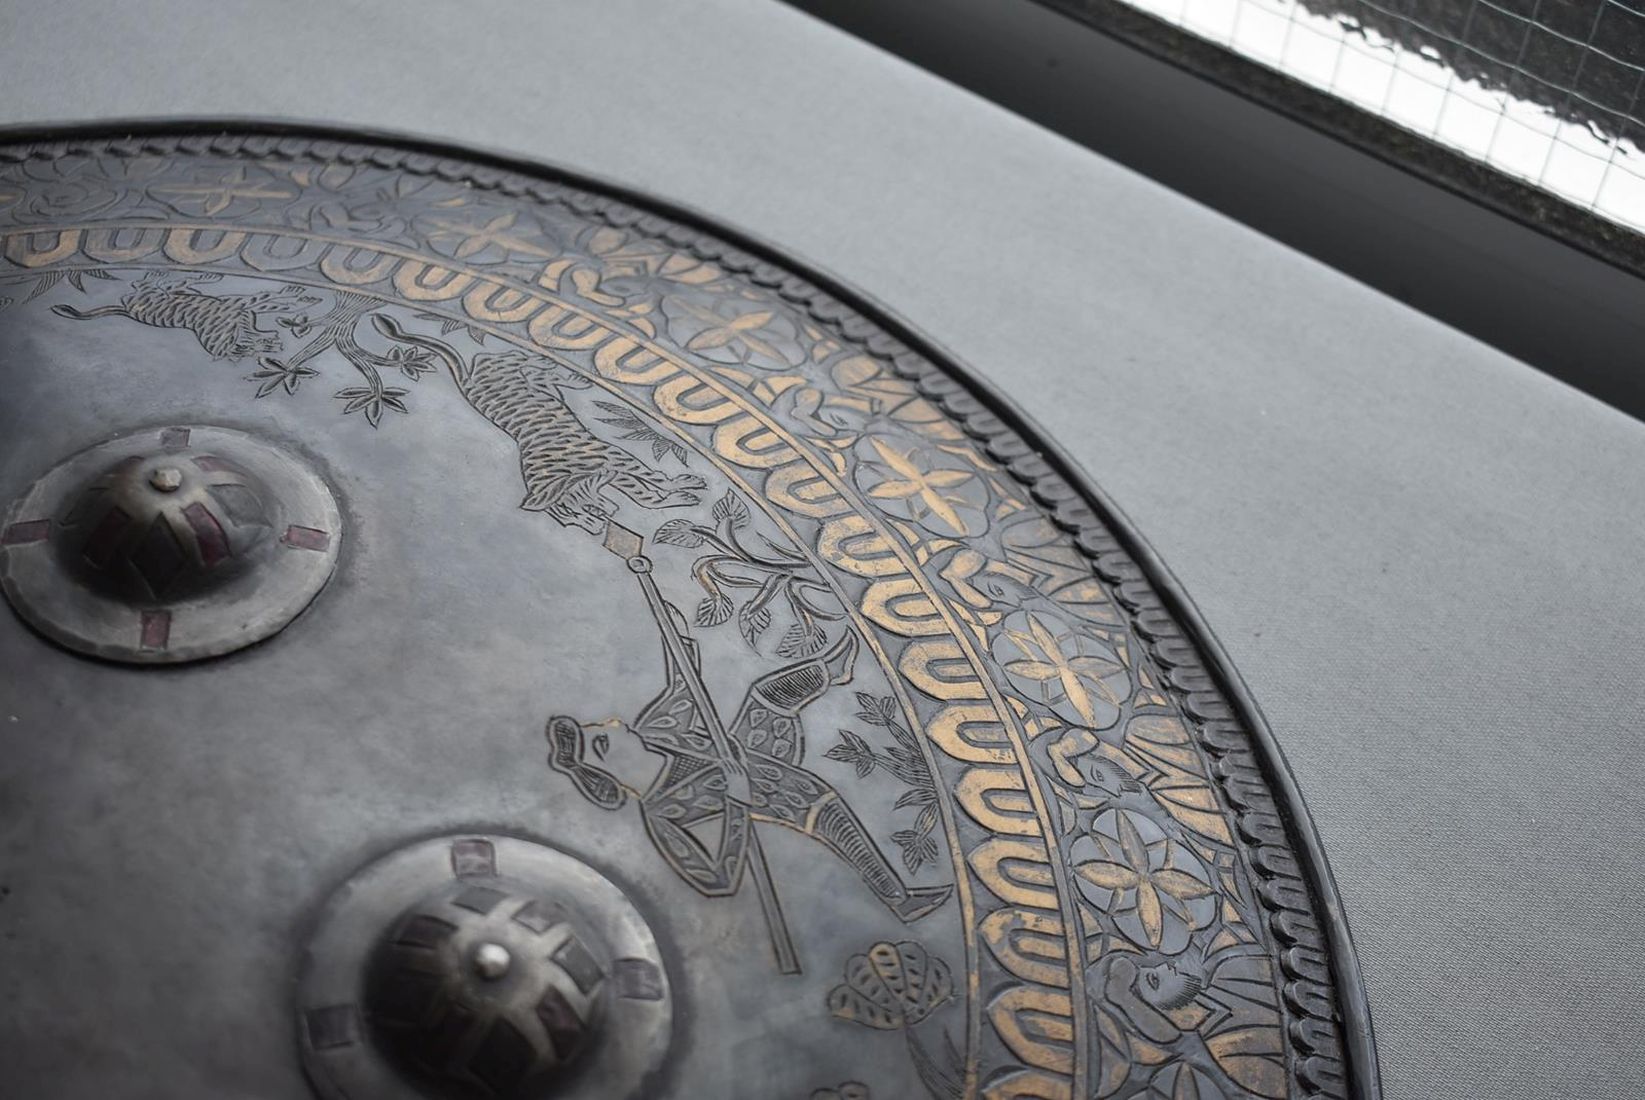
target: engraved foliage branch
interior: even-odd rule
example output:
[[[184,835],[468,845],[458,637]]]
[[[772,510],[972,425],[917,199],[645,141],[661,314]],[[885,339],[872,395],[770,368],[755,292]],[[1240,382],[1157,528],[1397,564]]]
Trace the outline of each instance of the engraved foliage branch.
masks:
[[[693,577],[705,593],[695,612],[696,625],[707,628],[723,624],[735,615],[740,632],[751,647],[772,624],[772,607],[780,601],[792,620],[777,647],[777,655],[787,658],[806,657],[823,649],[826,639],[821,623],[840,620],[845,615],[830,591],[816,576],[808,560],[800,553],[760,535],[764,548],[760,553],[750,549],[743,539],[752,519],[745,503],[730,490],[712,506],[713,526],[682,519],[670,520],[657,529],[655,542],[687,548],[707,548],[711,551],[699,557],[692,566]],[[733,593],[752,589],[754,594],[739,607]]]
[[[938,847],[934,834],[938,821],[938,792],[934,776],[913,735],[900,723],[896,701],[889,697],[876,698],[866,692],[858,692],[856,696],[860,709],[856,716],[867,724],[887,729],[897,743],[881,753],[854,731],[840,729],[841,742],[824,753],[826,758],[853,765],[859,778],[865,778],[876,769],[883,769],[909,786],[896,802],[895,809],[918,808],[913,826],[893,833],[891,838],[901,850],[904,865],[911,874],[938,857]]]

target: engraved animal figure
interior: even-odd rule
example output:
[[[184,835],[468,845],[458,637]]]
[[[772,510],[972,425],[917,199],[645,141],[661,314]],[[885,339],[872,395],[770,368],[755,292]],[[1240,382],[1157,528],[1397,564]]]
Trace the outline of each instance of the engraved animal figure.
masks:
[[[387,336],[430,349],[444,361],[468,401],[492,423],[510,435],[519,445],[521,468],[527,491],[520,507],[545,512],[561,523],[599,535],[619,506],[607,493],[612,489],[647,509],[698,505],[706,482],[692,474],[668,474],[652,468],[629,452],[594,435],[567,405],[560,391],[589,388],[591,382],[555,361],[516,350],[477,354],[468,365],[441,341],[408,333],[389,317],[380,315],[373,320]]]
[[[281,337],[260,327],[259,320],[266,315],[289,314],[317,304],[321,299],[305,293],[302,287],[290,285],[250,294],[217,295],[200,290],[197,284],[209,277],[150,274],[140,277],[118,305],[104,306],[82,311],[68,305],[53,306],[54,313],[77,321],[118,315],[156,328],[181,328],[191,331],[203,349],[215,359],[239,360],[252,355],[270,354],[280,349]]]

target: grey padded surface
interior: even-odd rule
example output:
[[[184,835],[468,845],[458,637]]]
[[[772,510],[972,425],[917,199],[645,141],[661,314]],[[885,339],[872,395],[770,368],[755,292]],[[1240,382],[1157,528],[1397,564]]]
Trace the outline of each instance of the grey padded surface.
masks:
[[[275,116],[391,129],[549,161],[670,197],[809,259],[890,306],[1009,392],[1109,490],[1185,583],[1271,719],[1323,835],[1361,951],[1390,1100],[1631,1094],[1645,1069],[1638,1033],[1645,881],[1626,841],[1641,815],[1645,587],[1640,577],[1645,427],[1185,200],[901,63],[767,0],[548,3],[268,2],[5,4],[0,7],[0,123],[146,116]]]

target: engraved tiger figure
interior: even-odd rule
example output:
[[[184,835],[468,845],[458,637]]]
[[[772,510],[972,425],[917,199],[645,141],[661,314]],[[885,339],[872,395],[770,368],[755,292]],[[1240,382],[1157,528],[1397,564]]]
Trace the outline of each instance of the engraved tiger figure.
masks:
[[[619,506],[606,492],[612,489],[647,509],[699,505],[706,482],[693,474],[669,474],[652,468],[626,450],[596,437],[567,405],[560,391],[587,389],[592,383],[561,363],[518,350],[476,354],[468,365],[443,341],[407,332],[389,316],[378,314],[373,320],[380,331],[394,339],[430,349],[443,361],[471,406],[518,442],[521,468],[527,491],[520,508],[545,512],[562,524],[600,535]]]
[[[152,327],[190,330],[202,348],[213,358],[233,360],[276,352],[281,348],[281,335],[262,329],[258,321],[265,315],[290,314],[318,304],[320,300],[295,284],[250,294],[217,295],[200,290],[198,284],[220,277],[206,274],[183,275],[161,272],[141,275],[118,305],[103,306],[83,311],[67,305],[53,306],[52,313],[78,321],[118,315]]]

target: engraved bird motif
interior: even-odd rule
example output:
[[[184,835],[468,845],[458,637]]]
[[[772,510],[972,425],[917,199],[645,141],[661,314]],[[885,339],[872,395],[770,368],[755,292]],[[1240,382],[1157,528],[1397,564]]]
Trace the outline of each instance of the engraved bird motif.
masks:
[[[83,311],[67,305],[54,306],[51,312],[77,321],[118,315],[156,328],[181,328],[191,331],[203,349],[215,359],[239,360],[252,355],[273,353],[281,348],[281,336],[261,329],[259,319],[267,314],[288,314],[319,303],[320,298],[305,293],[302,287],[290,285],[251,294],[218,295],[203,291],[196,285],[207,277],[151,274],[138,279],[118,304]]]

